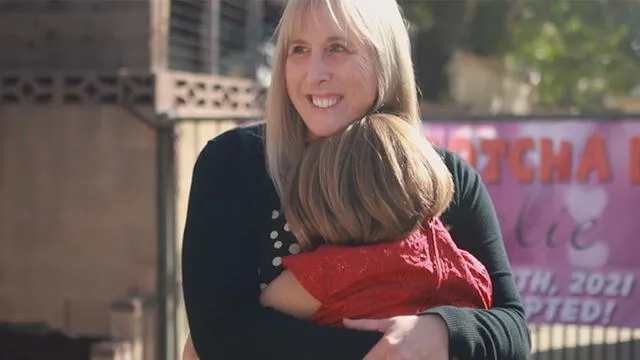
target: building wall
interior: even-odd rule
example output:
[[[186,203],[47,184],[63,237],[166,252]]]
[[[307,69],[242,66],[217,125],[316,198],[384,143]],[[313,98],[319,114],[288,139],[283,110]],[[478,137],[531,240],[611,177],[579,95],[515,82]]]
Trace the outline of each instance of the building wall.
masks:
[[[636,114],[640,114],[640,95],[636,96],[618,97],[611,97],[606,99],[605,102],[606,106],[610,109],[628,113]]]
[[[454,102],[469,109],[471,113],[484,114],[506,114],[525,115],[531,113],[537,101],[537,94],[533,85],[522,75],[506,69],[499,64],[488,59],[469,53],[460,51],[455,54],[452,60],[448,65],[450,84],[450,96]]]
[[[0,107],[0,242],[0,321],[43,322],[62,329],[85,334],[107,334],[109,329],[109,306],[111,302],[132,292],[152,293],[155,289],[156,247],[155,152],[154,131],[130,115],[121,106],[40,106],[17,105]]]
[[[0,0],[0,68],[4,71],[25,69],[34,70],[91,70],[100,71],[127,68],[146,69],[150,68],[150,43],[151,33],[150,6],[148,0],[123,1],[108,1],[92,0],[49,2],[26,2]]]

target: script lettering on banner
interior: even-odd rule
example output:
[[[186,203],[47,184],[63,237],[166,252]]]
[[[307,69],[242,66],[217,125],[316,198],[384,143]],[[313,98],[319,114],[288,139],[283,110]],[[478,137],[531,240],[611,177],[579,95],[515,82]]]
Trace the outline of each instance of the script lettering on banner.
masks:
[[[640,127],[640,121],[599,121],[595,119],[578,120],[550,120],[459,122],[428,121],[425,125],[425,134],[436,145],[456,153],[473,165],[484,182],[495,205],[516,284],[520,291],[530,323],[557,323],[640,327],[640,313],[637,308],[640,298],[637,282],[640,269],[637,260],[640,249]]]

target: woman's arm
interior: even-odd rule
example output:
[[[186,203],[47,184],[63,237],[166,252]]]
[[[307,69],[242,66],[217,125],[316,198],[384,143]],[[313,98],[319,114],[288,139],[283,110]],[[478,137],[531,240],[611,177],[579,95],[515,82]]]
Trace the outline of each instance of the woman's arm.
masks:
[[[501,234],[501,230],[493,204],[478,172],[459,156],[445,151],[445,160],[453,175],[456,186],[455,200],[449,211],[443,216],[443,220],[452,227],[450,231],[455,242],[462,248],[470,252],[486,266],[493,284],[493,307],[488,310],[471,309],[446,306],[428,310],[423,314],[438,314],[443,318],[449,330],[449,343],[450,355],[461,360],[526,360],[530,352],[530,336],[526,322],[525,311],[514,281]]]
[[[259,302],[260,290],[258,274],[258,241],[250,223],[255,219],[256,198],[264,191],[264,169],[264,162],[260,153],[252,157],[243,145],[254,134],[243,134],[236,128],[222,135],[207,144],[198,157],[194,168],[183,241],[182,262],[183,291],[191,337],[200,360],[252,360],[264,358],[286,360],[306,359],[311,360],[360,360],[381,337],[380,333],[342,329],[317,325],[262,306]]]

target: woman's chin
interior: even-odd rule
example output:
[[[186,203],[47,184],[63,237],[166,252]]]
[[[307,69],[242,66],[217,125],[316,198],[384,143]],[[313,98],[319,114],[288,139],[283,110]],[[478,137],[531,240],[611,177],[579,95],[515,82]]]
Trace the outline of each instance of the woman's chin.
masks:
[[[345,123],[343,124],[324,124],[321,126],[311,126],[307,125],[308,137],[309,141],[317,140],[317,139],[329,137],[339,132],[345,128],[349,124]]]
[[[318,129],[314,130],[312,129],[308,129],[308,133],[307,140],[311,142],[320,139],[328,137],[334,134],[340,130],[341,129]]]

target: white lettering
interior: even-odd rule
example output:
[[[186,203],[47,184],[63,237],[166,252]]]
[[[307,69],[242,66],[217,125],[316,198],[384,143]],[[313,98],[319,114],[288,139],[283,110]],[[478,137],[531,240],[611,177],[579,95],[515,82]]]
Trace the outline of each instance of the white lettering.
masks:
[[[531,295],[529,296],[524,296],[523,300],[527,314],[529,318],[536,317],[541,318],[542,321],[549,323],[558,322],[580,324],[595,324],[597,323],[605,325],[609,323],[617,303],[613,300],[601,300],[590,298],[564,297],[547,297]]]
[[[549,270],[535,270],[524,268],[514,269],[514,277],[518,290],[521,292],[537,294],[548,294],[552,288],[553,284],[554,276],[553,272]]]
[[[617,272],[611,272],[607,273],[599,272],[594,272],[590,273],[585,271],[575,270],[571,276],[571,281],[567,289],[570,295],[581,296],[579,295],[597,296],[618,297],[627,298],[631,295],[635,279],[635,274],[628,273],[624,274]]]

